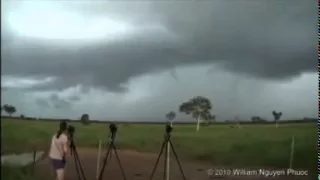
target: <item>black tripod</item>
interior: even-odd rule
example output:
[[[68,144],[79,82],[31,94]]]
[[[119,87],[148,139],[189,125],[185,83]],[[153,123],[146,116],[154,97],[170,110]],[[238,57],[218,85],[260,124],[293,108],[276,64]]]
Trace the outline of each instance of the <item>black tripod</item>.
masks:
[[[156,169],[163,151],[165,149],[166,149],[165,154],[164,170],[164,174],[163,179],[165,180],[167,175],[167,171],[166,167],[168,155],[167,149],[169,144],[169,149],[171,146],[171,149],[174,155],[178,165],[181,173],[184,180],[186,180],[186,178],[184,174],[180,163],[176,152],[174,148],[170,138],[171,138],[171,134],[172,128],[170,125],[166,125],[166,131],[163,143],[158,157],[156,163],[154,167],[151,175],[150,180],[152,180]]]
[[[110,124],[109,128],[110,130],[109,138],[110,136],[109,142],[109,146],[106,155],[104,159],[102,168],[100,172],[100,174],[98,180],[102,180],[104,171],[109,157],[109,155],[111,160],[111,153],[112,155],[111,148],[113,149],[116,156],[116,158],[118,162],[122,175],[124,180],[126,180],[125,174],[122,166],[115,146],[114,143],[115,135],[116,137],[117,128],[114,124]]]
[[[71,154],[74,158],[75,165],[77,173],[78,179],[79,180],[86,180],[86,177],[85,177],[83,168],[80,161],[79,156],[77,151],[76,146],[74,142],[73,137],[74,129],[72,132],[72,130],[70,131],[69,129],[70,139],[70,144]]]

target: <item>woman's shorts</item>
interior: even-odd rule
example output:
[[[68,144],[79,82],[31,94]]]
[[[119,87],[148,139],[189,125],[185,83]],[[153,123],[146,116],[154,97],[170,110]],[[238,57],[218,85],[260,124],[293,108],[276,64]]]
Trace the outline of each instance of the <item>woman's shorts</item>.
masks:
[[[62,169],[65,167],[66,161],[64,160],[56,159],[52,159],[51,157],[50,161],[51,159],[51,163],[53,167],[55,170]]]

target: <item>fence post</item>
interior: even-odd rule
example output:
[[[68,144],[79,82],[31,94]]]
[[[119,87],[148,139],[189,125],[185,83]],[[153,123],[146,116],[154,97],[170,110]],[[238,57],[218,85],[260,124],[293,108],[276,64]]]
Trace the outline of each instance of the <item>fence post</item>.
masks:
[[[99,177],[100,163],[101,149],[101,140],[99,140],[98,154],[97,161],[97,166],[96,175],[96,179],[100,178]]]
[[[33,153],[33,163],[32,170],[33,176],[35,174],[36,162],[36,152],[37,154],[36,148],[34,148]]]
[[[295,141],[294,135],[293,137],[292,135],[291,149],[290,159],[289,166],[290,170],[292,167],[294,155]]]

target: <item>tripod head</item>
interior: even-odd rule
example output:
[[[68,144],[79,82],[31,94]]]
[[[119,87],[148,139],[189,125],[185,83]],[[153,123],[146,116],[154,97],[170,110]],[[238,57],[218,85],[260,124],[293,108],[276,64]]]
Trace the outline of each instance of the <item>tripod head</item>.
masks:
[[[71,140],[72,142],[73,138],[75,131],[75,127],[71,125],[69,125],[67,130]]]
[[[166,125],[166,133],[171,133],[172,129],[173,128],[169,125]]]
[[[165,136],[165,137],[169,138],[172,130],[172,128],[169,124],[165,126],[166,131]]]
[[[112,123],[112,124],[109,125],[110,137],[110,141],[113,141],[115,138],[115,134],[116,136],[117,129],[116,125]]]
[[[71,154],[72,156],[75,148],[74,139],[73,139],[75,131],[75,127],[71,125],[69,125],[67,129],[69,136],[70,145],[69,146],[71,150]]]

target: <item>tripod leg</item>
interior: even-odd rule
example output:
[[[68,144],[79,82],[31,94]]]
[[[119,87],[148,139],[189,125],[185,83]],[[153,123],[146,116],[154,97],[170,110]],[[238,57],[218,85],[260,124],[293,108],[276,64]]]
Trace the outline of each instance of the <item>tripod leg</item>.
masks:
[[[110,151],[109,158],[110,161],[112,158],[112,151]],[[109,142],[109,146],[112,146],[111,142],[110,144]]]
[[[103,174],[105,168],[107,163],[108,157],[110,153],[111,146],[109,146],[108,150],[104,159],[102,168],[99,175],[99,180],[102,180]]]
[[[112,144],[116,158],[118,162],[122,175],[124,180],[126,180],[126,176],[125,175],[124,170],[121,164],[120,159],[117,152],[116,148],[114,144]]]
[[[74,158],[75,168],[77,173],[78,179],[79,180],[81,180],[81,177],[79,171],[78,162],[77,157],[75,152],[75,148],[76,147],[72,146],[71,151]]]
[[[83,168],[81,164],[81,162],[79,158],[79,156],[77,152],[76,148],[74,148],[74,155],[78,164],[78,169],[79,167],[81,175],[83,179],[83,180],[87,180],[86,179]],[[76,171],[79,173],[79,170]]]
[[[158,157],[152,172],[150,178],[150,180],[152,180],[153,177],[158,164],[163,151],[166,141],[164,139],[162,146]]]
[[[168,151],[167,150],[168,146],[168,142],[166,140],[165,142],[165,147],[164,145],[165,152],[164,165],[164,169],[163,174],[164,172],[163,176],[163,180],[167,180],[167,176],[166,178],[167,174],[165,173],[167,173],[166,169],[167,171],[167,164],[168,158],[167,160],[168,155]]]
[[[169,142],[173,153],[175,157],[178,164],[179,168],[184,180],[186,180],[186,178],[183,172],[182,167],[180,163],[176,152],[170,139],[168,139],[168,143]]]

